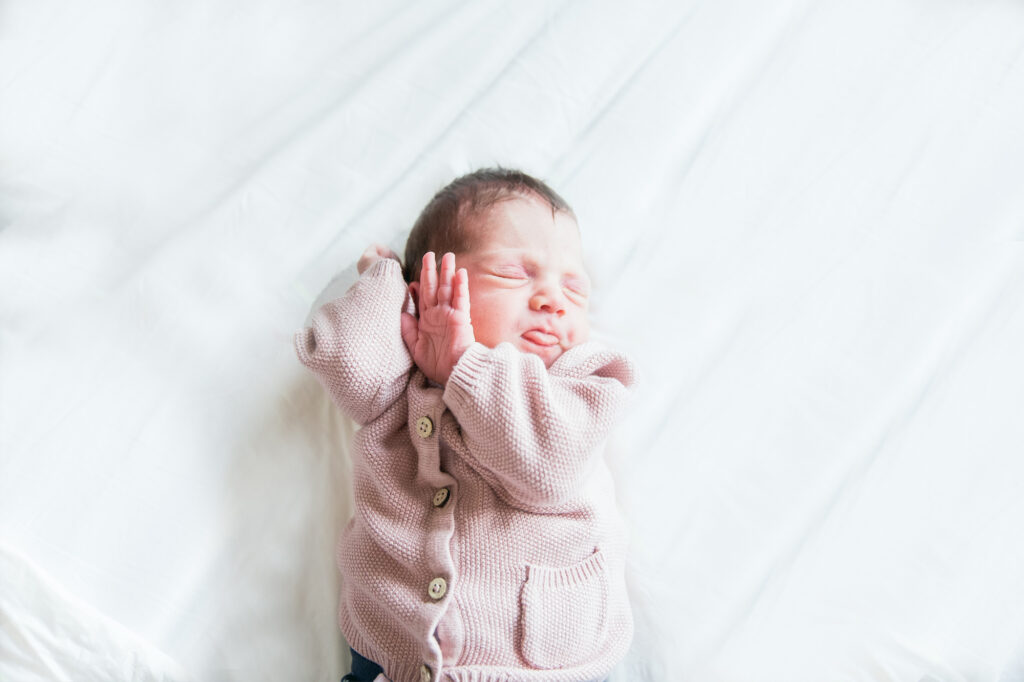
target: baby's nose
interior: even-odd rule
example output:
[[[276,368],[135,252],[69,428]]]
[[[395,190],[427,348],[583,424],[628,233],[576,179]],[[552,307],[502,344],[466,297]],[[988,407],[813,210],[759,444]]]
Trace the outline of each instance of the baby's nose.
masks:
[[[535,311],[550,313],[560,317],[564,316],[566,312],[564,301],[561,301],[558,296],[545,292],[539,292],[531,298],[531,308]]]

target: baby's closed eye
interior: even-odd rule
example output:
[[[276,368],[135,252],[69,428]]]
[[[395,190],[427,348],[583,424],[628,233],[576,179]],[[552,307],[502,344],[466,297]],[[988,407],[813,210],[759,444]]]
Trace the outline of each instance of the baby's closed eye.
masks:
[[[583,298],[587,298],[590,293],[590,288],[588,283],[583,280],[575,278],[571,278],[563,281],[563,286],[569,294]]]
[[[496,266],[492,272],[495,276],[506,279],[528,279],[528,274],[524,267],[513,265],[503,265],[501,266]]]

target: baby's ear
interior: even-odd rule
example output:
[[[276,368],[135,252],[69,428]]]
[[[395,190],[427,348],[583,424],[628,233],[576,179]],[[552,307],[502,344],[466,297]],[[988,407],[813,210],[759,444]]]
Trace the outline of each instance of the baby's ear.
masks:
[[[418,296],[419,282],[414,282],[408,285],[409,299],[407,305],[406,312],[418,317]]]

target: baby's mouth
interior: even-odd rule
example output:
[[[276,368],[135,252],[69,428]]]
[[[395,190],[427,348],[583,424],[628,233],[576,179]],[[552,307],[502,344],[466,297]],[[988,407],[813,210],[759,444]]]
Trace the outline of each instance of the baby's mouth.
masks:
[[[522,334],[523,338],[532,343],[541,346],[554,346],[559,344],[559,338],[555,335],[539,329],[533,329]]]

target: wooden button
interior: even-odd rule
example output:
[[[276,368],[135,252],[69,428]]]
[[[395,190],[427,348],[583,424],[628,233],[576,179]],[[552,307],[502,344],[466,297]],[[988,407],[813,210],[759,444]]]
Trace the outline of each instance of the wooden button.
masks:
[[[434,507],[438,507],[439,508],[445,506],[450,497],[450,490],[446,487],[445,487],[438,490],[433,497],[432,503]]]
[[[444,578],[439,577],[432,580],[429,585],[428,593],[431,598],[437,600],[443,598],[447,590],[447,585]]]

